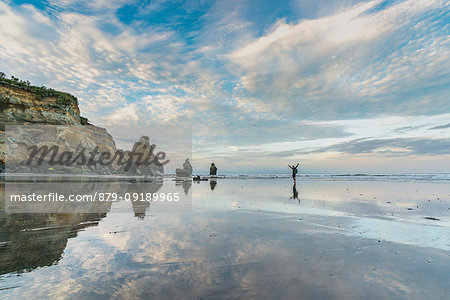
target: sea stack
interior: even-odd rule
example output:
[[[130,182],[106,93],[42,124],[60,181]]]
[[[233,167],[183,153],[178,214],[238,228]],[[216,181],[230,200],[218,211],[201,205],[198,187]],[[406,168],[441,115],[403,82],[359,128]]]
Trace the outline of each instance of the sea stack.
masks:
[[[176,168],[176,176],[179,177],[188,177],[192,176],[193,169],[190,163],[188,157],[183,164],[183,169]]]
[[[217,175],[217,166],[216,168],[215,163],[211,163],[210,170],[210,175]]]

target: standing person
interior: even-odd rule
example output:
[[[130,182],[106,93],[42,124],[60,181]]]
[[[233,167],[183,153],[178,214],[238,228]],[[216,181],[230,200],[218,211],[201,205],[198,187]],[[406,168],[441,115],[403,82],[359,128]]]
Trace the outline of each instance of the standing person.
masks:
[[[295,183],[296,179],[296,175],[298,171],[297,168],[299,165],[299,164],[298,162],[296,166],[292,165],[293,166],[289,165],[288,165],[292,170],[292,177]]]
[[[210,175],[217,175],[217,168],[214,163],[211,163],[210,170]]]

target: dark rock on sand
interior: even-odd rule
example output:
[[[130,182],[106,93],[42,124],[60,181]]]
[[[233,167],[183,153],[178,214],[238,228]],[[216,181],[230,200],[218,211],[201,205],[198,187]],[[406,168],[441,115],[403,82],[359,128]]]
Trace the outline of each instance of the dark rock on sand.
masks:
[[[202,178],[198,175],[194,177],[193,180],[194,181],[199,181],[197,182],[202,181],[208,181],[208,178]]]
[[[430,220],[439,221],[440,219],[432,217],[424,217],[424,219]]]

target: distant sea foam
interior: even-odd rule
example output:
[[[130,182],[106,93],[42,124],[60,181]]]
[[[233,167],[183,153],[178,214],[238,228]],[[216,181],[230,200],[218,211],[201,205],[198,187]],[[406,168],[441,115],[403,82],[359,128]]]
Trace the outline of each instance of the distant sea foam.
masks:
[[[450,182],[450,173],[426,173],[422,174],[297,174],[297,180],[330,180],[343,181],[347,180],[354,181],[405,181]],[[6,174],[0,174],[0,180],[8,179],[13,181],[15,177],[21,178],[44,177],[57,177],[61,179],[66,178],[100,178],[116,180],[114,179],[147,178],[147,176],[132,176],[110,175],[80,174],[38,174],[34,173],[30,174],[22,173]],[[291,178],[291,174],[286,173],[284,174],[228,174],[213,176],[214,178],[223,179],[239,179],[243,180],[250,179],[287,179]],[[176,178],[175,174],[165,174],[164,178]],[[211,176],[204,174],[200,174],[194,173],[194,175],[199,175],[202,177],[210,178]]]
[[[315,180],[346,180],[377,181],[450,181],[450,173],[429,173],[425,174],[298,174],[296,179]],[[227,174],[225,175],[218,175],[217,178],[228,179],[278,179],[291,178],[291,174]],[[207,175],[200,175],[203,176],[210,177]]]

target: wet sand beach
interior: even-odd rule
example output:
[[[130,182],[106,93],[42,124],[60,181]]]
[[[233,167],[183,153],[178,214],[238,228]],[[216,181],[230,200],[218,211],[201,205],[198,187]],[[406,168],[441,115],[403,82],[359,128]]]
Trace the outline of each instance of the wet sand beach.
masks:
[[[338,299],[348,298],[357,299],[447,299],[450,292],[450,187],[447,181],[307,179],[303,178],[296,180],[297,200],[294,196],[291,179],[220,179],[198,182],[177,182],[167,177],[159,190],[183,192],[192,197],[192,209],[186,212],[162,213],[152,210],[152,204],[143,206],[124,201],[113,202],[104,214],[0,214],[0,298],[121,299],[150,298],[217,298]]]

